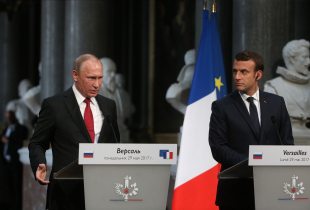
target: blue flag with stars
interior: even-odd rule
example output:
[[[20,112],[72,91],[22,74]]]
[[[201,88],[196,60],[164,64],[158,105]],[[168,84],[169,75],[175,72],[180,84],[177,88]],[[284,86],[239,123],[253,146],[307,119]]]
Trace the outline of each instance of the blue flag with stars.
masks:
[[[225,72],[221,47],[218,31],[216,21],[216,13],[212,13],[211,16],[211,27],[212,47],[213,67],[214,76],[217,95],[217,99],[221,98],[227,95],[227,90]]]
[[[206,9],[203,12],[203,29],[200,43],[199,50],[196,62],[195,71],[191,88],[191,91],[189,99],[188,104],[189,105],[204,97],[208,95],[216,89],[217,99],[221,98],[227,94],[226,80],[221,47],[218,31],[216,23],[216,13],[211,13],[211,22],[209,19],[209,13]]]

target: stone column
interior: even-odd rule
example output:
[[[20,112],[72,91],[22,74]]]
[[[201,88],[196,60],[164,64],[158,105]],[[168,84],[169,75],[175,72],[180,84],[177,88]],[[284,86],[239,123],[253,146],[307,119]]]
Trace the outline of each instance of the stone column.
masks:
[[[20,69],[22,69],[22,66],[20,60],[21,59],[19,51],[19,33],[20,35],[19,26],[19,16],[16,14],[10,22],[8,19],[7,13],[1,12],[0,15],[0,27],[1,29],[0,36],[0,94],[1,98],[0,103],[0,124],[4,124],[5,122],[4,112],[7,104],[10,100],[18,98],[18,93],[17,88],[20,80],[22,79],[23,73],[20,73]]]
[[[252,50],[257,52],[263,56],[265,63],[265,68],[263,76],[259,83],[260,88],[263,89],[263,84],[268,80],[274,77],[277,66],[282,62],[282,49],[286,43],[294,38],[294,1],[288,0],[276,0],[272,1],[268,0],[233,0],[233,56],[237,53],[246,49]]]
[[[54,95],[63,91],[64,53],[64,38],[65,30],[64,32],[65,20],[65,1],[42,1],[41,4],[41,60],[42,64],[41,81],[41,100],[47,97]]]
[[[112,49],[113,39],[112,27],[119,27],[117,26],[113,26],[113,2],[109,1],[88,1],[73,0],[69,1],[65,1],[65,50],[64,73],[64,90],[73,85],[72,70],[73,64],[75,60],[79,55],[87,53],[93,54],[99,58],[105,56],[109,56]]]
[[[295,39],[305,39],[309,41],[310,41],[310,23],[309,25],[310,15],[309,11],[310,9],[310,1],[306,0],[295,0]]]

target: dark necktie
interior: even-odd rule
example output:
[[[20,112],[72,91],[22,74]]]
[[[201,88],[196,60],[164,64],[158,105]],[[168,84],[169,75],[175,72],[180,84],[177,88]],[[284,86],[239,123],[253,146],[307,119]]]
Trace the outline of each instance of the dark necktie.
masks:
[[[87,98],[83,101],[86,103],[86,107],[84,113],[84,122],[91,138],[93,143],[94,143],[95,136],[94,127],[94,122],[92,112],[90,106],[90,100],[91,99]]]
[[[260,126],[259,121],[258,114],[256,106],[253,101],[254,99],[253,97],[249,97],[246,99],[250,104],[250,116],[254,124],[254,126],[259,137],[260,130]]]

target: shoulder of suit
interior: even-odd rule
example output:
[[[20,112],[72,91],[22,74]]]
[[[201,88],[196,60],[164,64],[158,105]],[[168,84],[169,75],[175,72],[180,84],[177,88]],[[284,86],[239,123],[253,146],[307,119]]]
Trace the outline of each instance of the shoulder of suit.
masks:
[[[63,100],[71,96],[74,96],[74,93],[71,87],[69,89],[65,91],[49,97],[48,97],[43,100],[50,102],[58,102]]]
[[[115,105],[115,101],[111,99],[106,97],[99,94],[97,94],[96,99],[97,100],[99,100],[105,103],[114,103]]]
[[[264,99],[268,99],[271,100],[269,99],[274,100],[282,100],[283,99],[284,101],[283,97],[272,93],[262,91],[262,93],[264,97]]]
[[[233,92],[227,95],[222,98],[219,99],[213,102],[221,106],[222,105],[227,105],[233,102],[234,97],[238,97],[238,93],[239,95],[238,91],[233,91]]]

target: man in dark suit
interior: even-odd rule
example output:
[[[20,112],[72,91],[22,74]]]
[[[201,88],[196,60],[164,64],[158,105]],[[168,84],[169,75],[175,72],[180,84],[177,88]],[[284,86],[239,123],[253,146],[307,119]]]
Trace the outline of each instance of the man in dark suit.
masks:
[[[3,170],[6,176],[5,182],[6,181],[8,185],[9,191],[7,192],[9,196],[10,208],[7,209],[15,210],[22,210],[22,172],[23,166],[19,159],[19,155],[18,151],[23,145],[23,140],[27,139],[28,131],[25,126],[19,124],[17,120],[13,111],[8,111],[5,113],[7,124],[8,122],[8,127],[4,131],[1,140],[4,146],[2,151],[4,164]]]
[[[102,83],[103,75],[102,65],[96,56],[85,54],[77,58],[74,64],[72,74],[75,82],[71,88],[62,93],[43,100],[42,105],[32,138],[29,145],[29,153],[32,169],[37,180],[42,184],[48,184],[47,201],[46,209],[55,210],[70,209],[74,210],[85,209],[84,192],[83,181],[78,181],[72,180],[68,181],[64,180],[53,180],[53,174],[77,159],[78,157],[79,143],[114,143],[120,139],[117,123],[116,105],[114,101],[98,94]],[[53,160],[53,164],[49,181],[45,181],[46,173],[46,165],[45,152],[52,144]],[[112,127],[108,121],[112,122]],[[115,132],[114,137],[113,127]]]
[[[236,55],[233,65],[233,76],[236,90],[223,98],[213,102],[209,133],[209,142],[214,159],[222,164],[221,171],[226,169],[248,158],[249,152],[249,145],[274,145],[281,144],[277,132],[276,128],[271,119],[272,115],[276,118],[276,122],[283,144],[290,145],[294,144],[290,119],[283,98],[276,95],[264,92],[258,88],[258,81],[262,76],[264,68],[264,63],[262,57],[258,54],[252,51],[244,51]],[[249,179],[226,180],[220,179],[218,185],[216,203],[221,210],[250,210],[255,209],[253,180]]]

